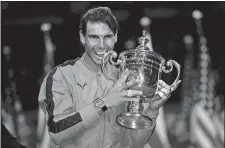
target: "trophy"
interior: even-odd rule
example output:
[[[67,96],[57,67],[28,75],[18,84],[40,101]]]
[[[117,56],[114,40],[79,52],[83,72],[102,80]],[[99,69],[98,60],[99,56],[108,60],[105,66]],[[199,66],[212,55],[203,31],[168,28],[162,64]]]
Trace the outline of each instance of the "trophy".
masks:
[[[132,129],[143,129],[148,128],[152,126],[152,119],[147,116],[143,114],[143,103],[148,102],[155,98],[155,94],[157,90],[158,80],[162,79],[161,78],[162,72],[167,73],[171,72],[173,69],[173,64],[177,70],[177,75],[175,81],[171,85],[172,90],[175,86],[175,83],[179,80],[180,76],[180,65],[176,61],[172,60],[167,61],[165,67],[165,59],[158,54],[150,50],[146,45],[150,41],[146,37],[146,32],[147,31],[143,30],[143,37],[138,38],[139,46],[135,49],[131,49],[124,51],[120,53],[116,62],[115,63],[113,59],[117,58],[117,52],[113,51],[106,52],[103,57],[101,66],[104,74],[107,78],[116,81],[118,81],[114,78],[110,77],[106,71],[104,66],[107,61],[111,62],[114,66],[119,66],[119,73],[125,71],[125,69],[129,69],[131,72],[126,81],[131,81],[129,80],[135,79],[138,81],[138,85],[130,88],[129,89],[142,91],[144,93],[140,96],[135,96],[138,98],[137,101],[129,101],[128,103],[127,112],[120,114],[117,118],[117,122],[122,126]]]

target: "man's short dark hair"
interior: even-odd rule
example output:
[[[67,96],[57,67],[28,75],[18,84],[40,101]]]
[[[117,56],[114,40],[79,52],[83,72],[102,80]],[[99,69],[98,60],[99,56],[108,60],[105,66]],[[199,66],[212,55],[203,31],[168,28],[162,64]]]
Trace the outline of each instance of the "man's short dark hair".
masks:
[[[114,34],[116,34],[119,28],[118,22],[117,21],[110,8],[106,7],[98,7],[91,9],[86,12],[81,19],[80,24],[80,30],[81,30],[83,35],[87,34],[86,33],[87,22],[89,21],[95,23],[99,22],[107,24],[111,30],[112,30]]]

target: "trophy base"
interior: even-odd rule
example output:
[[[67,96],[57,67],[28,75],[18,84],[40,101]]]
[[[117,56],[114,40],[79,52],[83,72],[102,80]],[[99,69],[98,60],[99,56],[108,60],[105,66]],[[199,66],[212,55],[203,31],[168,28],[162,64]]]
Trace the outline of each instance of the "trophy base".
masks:
[[[118,116],[117,119],[118,124],[127,128],[134,129],[144,129],[148,128],[152,126],[152,119],[147,116],[143,115],[139,113],[134,113],[126,112],[128,113],[124,113]]]

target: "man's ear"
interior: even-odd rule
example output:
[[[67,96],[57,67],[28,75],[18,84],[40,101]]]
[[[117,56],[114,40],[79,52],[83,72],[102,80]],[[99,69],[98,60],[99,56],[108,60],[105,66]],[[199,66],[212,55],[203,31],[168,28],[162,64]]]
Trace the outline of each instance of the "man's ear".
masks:
[[[79,31],[80,39],[81,42],[84,46],[85,42],[85,38],[81,30]]]

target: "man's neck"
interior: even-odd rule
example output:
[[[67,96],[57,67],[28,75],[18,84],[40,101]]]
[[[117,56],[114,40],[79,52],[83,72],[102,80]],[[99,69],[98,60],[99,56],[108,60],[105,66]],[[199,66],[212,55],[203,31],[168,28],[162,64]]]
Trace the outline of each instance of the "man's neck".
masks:
[[[96,72],[96,73],[100,71],[101,69],[100,65],[96,64],[85,52],[84,59],[84,60],[89,68]]]

